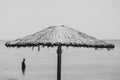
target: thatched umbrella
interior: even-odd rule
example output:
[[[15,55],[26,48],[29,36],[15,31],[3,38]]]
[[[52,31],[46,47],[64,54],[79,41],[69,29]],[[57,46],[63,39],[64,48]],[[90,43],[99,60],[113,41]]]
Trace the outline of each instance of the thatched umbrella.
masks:
[[[61,60],[62,46],[66,46],[67,47],[71,46],[76,47],[80,47],[95,48],[95,49],[100,48],[105,48],[110,49],[114,48],[114,45],[103,41],[97,39],[93,37],[89,36],[84,33],[82,33],[76,30],[63,25],[59,25],[61,26],[51,26],[43,30],[31,35],[25,36],[27,37],[22,38],[12,41],[6,42],[5,46],[6,45],[8,47],[30,47],[35,48],[33,47],[38,47],[38,51],[40,50],[40,46],[55,47],[53,46],[58,47],[57,50],[58,57],[57,64],[57,80],[61,80]]]

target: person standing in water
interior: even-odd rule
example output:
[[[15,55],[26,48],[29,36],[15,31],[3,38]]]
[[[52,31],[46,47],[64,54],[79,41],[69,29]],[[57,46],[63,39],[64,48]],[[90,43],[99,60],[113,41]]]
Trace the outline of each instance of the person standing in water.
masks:
[[[23,76],[25,73],[26,66],[25,61],[25,57],[22,62],[22,67],[21,65]]]

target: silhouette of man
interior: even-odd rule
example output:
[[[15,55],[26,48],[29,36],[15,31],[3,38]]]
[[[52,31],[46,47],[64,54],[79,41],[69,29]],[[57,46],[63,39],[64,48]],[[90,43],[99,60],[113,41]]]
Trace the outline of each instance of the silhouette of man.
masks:
[[[22,67],[21,65],[23,76],[25,73],[26,66],[25,61],[25,57],[22,62]]]

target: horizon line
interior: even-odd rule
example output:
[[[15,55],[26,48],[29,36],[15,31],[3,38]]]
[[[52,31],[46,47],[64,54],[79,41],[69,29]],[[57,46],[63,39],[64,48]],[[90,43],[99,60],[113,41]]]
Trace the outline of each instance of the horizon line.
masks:
[[[120,39],[97,39],[100,40],[120,40]],[[1,41],[10,40],[17,40],[15,39],[0,39],[0,41],[3,40]],[[17,39],[18,39],[18,38],[17,37]]]

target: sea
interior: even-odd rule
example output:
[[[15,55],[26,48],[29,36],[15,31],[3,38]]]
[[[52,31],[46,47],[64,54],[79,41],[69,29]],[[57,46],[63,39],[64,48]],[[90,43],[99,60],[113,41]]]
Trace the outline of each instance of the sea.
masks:
[[[62,61],[61,80],[120,80],[120,40],[104,40],[107,42],[111,43],[115,45],[115,48],[111,50],[103,49],[97,49],[97,50],[93,48],[85,48],[67,47],[62,47]],[[40,51],[39,52],[37,47],[36,47],[32,50],[33,49],[28,47],[24,48],[8,48],[5,46],[5,42],[9,41],[7,40],[0,40],[0,80],[57,80],[57,54],[56,52],[57,48],[55,47],[50,48],[44,47],[40,47]],[[26,62],[26,66],[25,75],[22,74],[21,67],[21,63],[23,59],[24,58],[26,59],[25,64]]]

